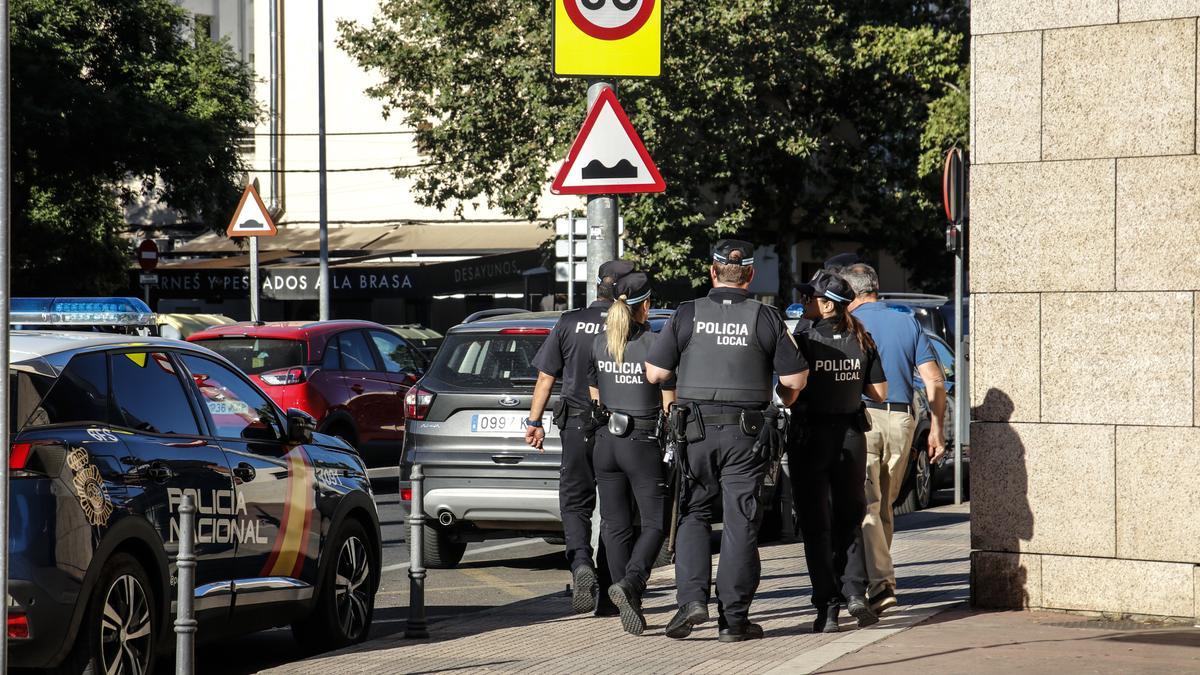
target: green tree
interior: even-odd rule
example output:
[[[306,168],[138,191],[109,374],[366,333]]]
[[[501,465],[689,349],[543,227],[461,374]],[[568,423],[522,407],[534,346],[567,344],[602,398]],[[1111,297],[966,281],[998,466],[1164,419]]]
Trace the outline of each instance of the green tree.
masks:
[[[120,235],[124,223],[123,206],[138,196],[155,199],[190,218],[216,226],[237,197],[242,168],[235,141],[256,118],[251,73],[226,44],[192,36],[189,16],[169,0],[14,0],[11,10],[13,184],[13,289],[20,294],[103,293],[125,288],[131,251]]]
[[[799,239],[815,239],[819,248],[837,239],[861,240],[868,252],[887,248],[914,270],[914,281],[932,288],[944,286],[949,276],[934,196],[937,180],[922,159],[966,138],[964,93],[966,2],[697,0],[666,4],[663,77],[618,83],[618,95],[667,181],[667,192],[622,200],[631,247],[659,273],[676,278],[701,279],[708,242],[736,232],[786,248]],[[413,128],[428,164],[410,171],[422,202],[435,206],[483,200],[514,215],[537,218],[537,201],[549,182],[548,168],[563,157],[584,116],[584,83],[550,77],[550,1],[500,0],[485,4],[460,0],[385,0],[370,25],[340,24],[340,43],[363,67],[381,73],[380,83],[368,91]]]

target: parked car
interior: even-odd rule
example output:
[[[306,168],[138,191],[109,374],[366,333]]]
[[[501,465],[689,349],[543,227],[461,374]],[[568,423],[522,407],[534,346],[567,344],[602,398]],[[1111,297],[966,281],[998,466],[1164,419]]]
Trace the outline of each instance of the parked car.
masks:
[[[427,360],[432,360],[443,339],[443,335],[432,329],[419,324],[410,324],[390,325],[389,327],[416,348],[420,350]]]
[[[382,325],[365,321],[340,320],[323,322],[285,322],[261,324],[242,323],[216,327],[194,334],[187,339],[220,353],[253,378],[280,407],[302,409],[317,419],[319,432],[342,438],[360,452],[374,476],[394,476],[405,434],[403,408],[405,395],[429,365],[423,354],[403,338]]]
[[[916,293],[880,292],[879,300],[894,309],[900,309],[913,315],[924,331],[932,334],[948,342],[953,342],[953,336],[951,326],[947,321],[942,309],[949,300],[946,296]]]
[[[221,314],[202,314],[172,313],[170,314],[159,314],[157,319],[158,335],[169,338],[184,340],[195,333],[214,326],[231,325],[238,322],[229,317]]]
[[[353,449],[338,439],[313,432],[314,420],[299,409],[285,412],[229,362],[205,348],[174,340],[120,335],[15,331],[11,336],[12,424],[7,638],[13,667],[56,668],[59,673],[152,673],[156,657],[171,650],[181,503],[186,495],[195,499],[195,604],[199,640],[214,640],[290,624],[298,640],[308,648],[341,647],[368,637],[382,560],[379,522],[363,463]]]

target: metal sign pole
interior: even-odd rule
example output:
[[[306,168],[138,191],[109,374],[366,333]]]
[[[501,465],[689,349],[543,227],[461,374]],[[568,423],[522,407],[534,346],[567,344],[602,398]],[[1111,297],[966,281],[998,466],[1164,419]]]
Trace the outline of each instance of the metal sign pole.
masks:
[[[250,318],[252,322],[256,322],[260,321],[259,299],[260,292],[259,269],[258,240],[258,236],[251,236],[249,249],[250,253]]]
[[[955,225],[958,229],[958,246],[955,253],[955,287],[954,291],[955,341],[954,347],[955,379],[956,385],[964,382],[963,371],[963,270],[963,224],[960,217],[960,222]],[[962,443],[963,413],[966,397],[969,393],[956,386],[954,413],[954,504],[961,504],[963,495],[962,484]]]
[[[616,195],[589,195],[587,203],[587,221],[588,225],[587,246],[587,303],[589,304],[596,299],[596,283],[600,266],[605,262],[617,258],[618,201]],[[615,85],[607,82],[597,81],[590,84],[587,95],[589,112],[602,92],[606,87],[615,90]]]
[[[567,240],[568,248],[568,252],[567,256],[568,264],[567,297],[567,310],[574,310],[575,279],[574,232],[576,218],[572,212],[567,218],[568,226]]]
[[[177,584],[176,617],[174,624],[174,630],[176,634],[176,675],[191,675],[194,671],[194,642],[198,624],[194,615],[194,597],[196,560],[194,549],[194,534],[196,509],[193,498],[190,494],[185,494],[178,510],[180,531],[180,538],[177,554]]]
[[[0,436],[7,451],[10,446],[10,393],[8,389],[9,351],[10,270],[11,190],[10,95],[9,1],[0,0],[0,372],[5,374],[0,390]],[[9,464],[6,451],[4,461],[0,461],[0,583],[5,594],[4,602],[0,602],[0,624],[7,626],[8,611],[7,594],[9,575]],[[7,634],[0,642],[0,674],[8,671]]]
[[[329,262],[327,191],[325,89],[323,0],[318,0],[317,4],[318,102],[318,141],[319,163],[319,237],[320,244],[319,257],[319,319],[324,322],[330,319],[330,307],[331,287]]]

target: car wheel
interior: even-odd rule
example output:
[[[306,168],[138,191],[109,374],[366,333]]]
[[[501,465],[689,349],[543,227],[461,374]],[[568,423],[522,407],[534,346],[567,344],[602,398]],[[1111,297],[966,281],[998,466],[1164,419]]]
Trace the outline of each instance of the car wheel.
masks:
[[[334,540],[334,544],[327,552],[331,557],[320,584],[318,601],[311,615],[303,621],[293,625],[293,634],[303,647],[316,651],[334,649],[361,642],[367,638],[372,621],[378,574],[368,547],[369,541],[361,524],[353,520],[346,520]]]
[[[931,471],[927,453],[923,452],[915,452],[900,496],[894,506],[894,515],[903,515],[930,507],[932,491]]]
[[[444,529],[426,523],[422,528],[423,544],[423,559],[426,567],[433,569],[450,569],[456,567],[461,561],[467,545],[465,542],[456,542],[451,539],[449,533]]]
[[[71,654],[56,672],[91,675],[95,674],[136,675],[152,672],[158,644],[159,610],[148,575],[136,559],[127,553],[117,553],[106,562],[92,593]]]

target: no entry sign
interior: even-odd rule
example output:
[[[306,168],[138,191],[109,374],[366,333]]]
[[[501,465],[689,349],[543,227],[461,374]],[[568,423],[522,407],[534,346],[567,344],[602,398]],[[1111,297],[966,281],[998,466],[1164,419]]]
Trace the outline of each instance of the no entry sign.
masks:
[[[553,74],[564,77],[658,77],[661,72],[662,38],[662,0],[554,0],[553,25]]]
[[[155,269],[159,260],[159,250],[157,244],[151,239],[145,239],[138,245],[136,255],[137,261],[142,269],[148,272]]]

